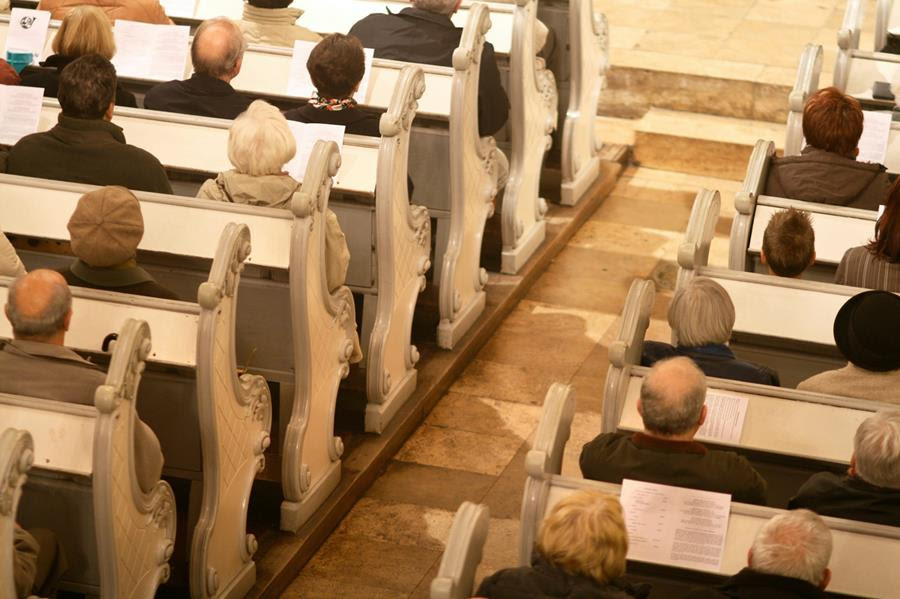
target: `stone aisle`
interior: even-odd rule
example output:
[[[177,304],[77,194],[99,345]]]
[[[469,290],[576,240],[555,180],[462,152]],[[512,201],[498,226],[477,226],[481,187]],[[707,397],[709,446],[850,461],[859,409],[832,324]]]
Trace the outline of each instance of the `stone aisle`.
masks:
[[[524,478],[523,462],[538,421],[543,394],[555,380],[575,386],[578,410],[562,471],[579,476],[577,461],[581,445],[599,432],[599,412],[607,366],[607,346],[615,335],[626,291],[634,277],[654,277],[661,287],[650,336],[664,341],[668,336],[665,313],[674,273],[673,258],[686,226],[693,197],[701,185],[723,191],[723,215],[730,215],[736,182],[633,167],[626,171],[612,194],[580,230],[406,444],[365,497],[360,500],[285,593],[284,597],[370,599],[428,596],[429,585],[436,572],[456,508],[464,500],[488,504],[491,512],[490,532],[479,578],[501,567],[515,565],[519,510]],[[726,260],[729,217],[721,227],[710,260],[720,265]]]

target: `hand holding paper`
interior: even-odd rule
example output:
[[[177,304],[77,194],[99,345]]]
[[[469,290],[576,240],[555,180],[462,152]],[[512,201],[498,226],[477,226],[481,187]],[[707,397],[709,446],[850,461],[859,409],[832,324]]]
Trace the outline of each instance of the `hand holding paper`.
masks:
[[[283,167],[285,171],[298,181],[302,181],[308,161],[316,141],[320,140],[336,142],[340,152],[342,148],[345,131],[345,126],[301,123],[294,121],[288,121],[288,125],[295,138],[297,150],[293,159]]]

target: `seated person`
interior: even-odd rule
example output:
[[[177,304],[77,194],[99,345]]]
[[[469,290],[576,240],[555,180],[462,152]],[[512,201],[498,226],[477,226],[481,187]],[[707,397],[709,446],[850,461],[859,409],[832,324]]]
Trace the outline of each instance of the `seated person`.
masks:
[[[858,144],[863,131],[863,112],[858,101],[833,87],[820,90],[809,97],[804,108],[802,126],[805,139],[807,144],[797,156],[774,157],[770,165],[764,194],[812,202],[873,210],[885,202],[890,182],[885,167],[880,164],[857,162]]]
[[[413,7],[402,9],[398,14],[372,14],[362,19],[353,26],[349,33],[359,39],[364,47],[374,49],[376,58],[381,58],[451,67],[453,53],[459,46],[463,29],[455,27],[450,18],[459,8],[462,0],[412,0]],[[502,85],[493,46],[485,41],[481,57],[478,100],[479,134],[483,136],[493,135],[506,124],[510,107],[508,97]]]
[[[13,571],[16,599],[25,599],[36,594],[40,596],[54,596],[56,584],[66,568],[66,561],[56,537],[51,531],[44,529],[26,530],[15,523],[13,533],[14,553]]]
[[[767,266],[770,274],[790,278],[799,278],[806,269],[815,263],[815,235],[809,213],[791,208],[775,212],[765,229],[760,259],[761,263]]]
[[[633,585],[624,580],[628,539],[621,505],[616,497],[597,491],[580,489],[559,501],[541,523],[531,566],[503,569],[485,578],[474,595],[488,599],[551,598],[590,597],[624,599],[631,597],[648,597],[649,584]]]
[[[643,366],[651,366],[658,360],[675,356],[686,356],[692,359],[707,376],[778,386],[780,382],[776,372],[766,367],[737,359],[728,346],[735,320],[735,308],[726,290],[716,282],[706,277],[694,277],[676,292],[668,308],[667,320],[677,341],[677,346],[655,341],[644,341],[641,362]]]
[[[807,508],[822,515],[863,521],[892,526],[900,526],[900,411],[881,410],[860,423],[854,438],[854,449],[848,472],[845,476],[838,476],[830,472],[824,472],[813,475],[799,490],[789,503],[790,508]]]
[[[620,484],[624,478],[655,483],[731,494],[734,501],[748,503],[765,504],[767,484],[745,458],[729,451],[710,450],[693,438],[706,419],[707,409],[705,405],[706,387],[705,376],[689,358],[678,357],[661,361],[654,365],[643,381],[637,408],[644,425],[644,431],[636,433],[603,433],[583,446],[580,458],[581,471],[585,478]]]
[[[217,178],[205,181],[197,194],[197,198],[289,209],[294,194],[300,190],[301,184],[282,169],[296,154],[296,141],[280,111],[273,106],[261,100],[256,100],[234,122],[229,132],[228,155],[235,169],[219,174]],[[326,214],[326,274],[329,290],[333,292],[344,284],[350,257],[348,246],[335,214],[329,209]]]
[[[0,276],[18,276],[26,273],[25,269],[13,246],[0,229]]]
[[[874,239],[864,246],[859,246],[848,249],[842,258],[835,277],[835,283],[845,285],[895,292],[900,292],[900,177],[891,186],[884,211],[876,223]]]
[[[365,62],[363,48],[358,39],[352,36],[337,34],[331,34],[318,43],[309,56],[306,67],[316,88],[316,95],[307,105],[287,111],[285,115],[287,119],[307,123],[318,123],[332,125],[342,125],[346,127],[346,133],[380,137],[380,115],[369,112],[358,107],[353,97],[358,90],[365,71]]]
[[[116,73],[112,64],[104,57],[97,55],[86,55],[75,60],[63,69],[59,81],[58,98],[62,110],[58,118],[58,124],[48,131],[25,136],[12,147],[7,158],[7,170],[9,174],[98,185],[120,185],[131,189],[171,194],[172,190],[164,169],[156,158],[144,150],[127,144],[122,129],[111,122],[116,88]]]
[[[835,341],[838,349],[848,363],[845,367],[817,374],[799,383],[797,389],[835,395],[900,404],[900,310],[900,297],[892,293],[881,291],[867,291],[854,296],[843,305],[835,318],[833,329]]]
[[[154,24],[172,24],[159,0],[40,0],[37,9],[51,11],[51,19],[62,20],[72,10],[78,6],[87,4],[102,7],[110,21],[114,21],[118,19],[143,22]]]
[[[226,18],[220,17],[203,22],[195,32],[191,48],[191,56],[194,72],[188,80],[183,81],[175,80],[157,85],[147,90],[143,104],[146,109],[227,119],[234,119],[249,106],[252,100],[236,92],[230,83],[240,73],[243,57],[247,44],[238,25]]]
[[[137,265],[135,258],[144,230],[140,204],[136,197],[125,188],[109,186],[88,193],[81,197],[68,223],[71,248],[76,258],[70,266],[59,269],[69,285],[167,299],[179,299],[174,293],[158,284],[151,275]]]
[[[297,19],[303,14],[302,10],[291,6],[292,0],[247,0],[244,5],[242,20],[238,22],[248,43],[257,44],[293,47],[295,41],[321,41],[321,36],[296,23]]]
[[[52,42],[53,54],[40,64],[41,68],[28,67],[23,71],[21,85],[44,88],[44,97],[57,98],[59,79],[62,69],[78,57],[91,54],[97,54],[109,60],[113,58],[116,48],[111,24],[104,12],[95,6],[76,6],[63,20]],[[125,90],[117,82],[115,100],[116,106],[137,107],[135,95]]]
[[[65,347],[65,336],[73,317],[71,295],[68,285],[60,274],[46,269],[38,269],[16,279],[9,288],[5,313],[12,327],[15,340],[0,342],[0,392],[85,405],[94,405],[94,395],[98,386],[105,384],[106,376],[102,370]],[[139,419],[135,418],[135,466],[137,479],[143,492],[149,493],[160,478],[163,462],[159,443],[153,431]]]
[[[786,599],[823,598],[827,596],[824,591],[831,579],[831,573],[828,568],[833,544],[831,532],[821,518],[809,510],[798,510],[775,516],[760,528],[748,553],[748,566],[722,584],[712,588],[696,590],[686,595],[684,599],[708,599],[747,598]]]

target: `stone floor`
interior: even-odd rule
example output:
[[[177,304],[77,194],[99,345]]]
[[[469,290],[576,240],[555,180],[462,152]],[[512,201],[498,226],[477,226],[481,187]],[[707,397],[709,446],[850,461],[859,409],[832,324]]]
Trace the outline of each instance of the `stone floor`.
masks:
[[[492,523],[480,575],[515,564],[519,508],[524,479],[523,462],[539,418],[542,399],[551,382],[560,381],[575,386],[578,409],[562,472],[578,475],[577,458],[581,445],[599,432],[600,404],[607,365],[607,346],[613,339],[626,292],[634,277],[654,277],[661,291],[650,337],[664,340],[669,336],[664,314],[675,272],[673,258],[686,226],[693,197],[701,185],[723,191],[723,227],[712,249],[712,262],[723,265],[727,255],[727,228],[736,182],[633,167],[628,169],[611,195],[562,252],[399,453],[383,475],[355,507],[287,590],[285,597],[399,598],[427,597],[429,585],[436,572],[456,507],[466,500],[488,504]]]

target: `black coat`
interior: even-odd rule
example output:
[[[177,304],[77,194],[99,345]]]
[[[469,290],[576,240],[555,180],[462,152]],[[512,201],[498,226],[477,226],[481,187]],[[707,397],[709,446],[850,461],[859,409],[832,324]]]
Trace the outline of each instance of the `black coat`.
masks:
[[[146,92],[144,104],[145,109],[233,120],[248,108],[253,100],[240,94],[227,82],[204,75],[194,73],[188,80],[182,81],[176,80],[156,85]]]
[[[530,567],[513,568],[501,570],[484,579],[474,596],[492,599],[613,599],[646,598],[649,593],[649,584],[632,585],[621,579],[614,580],[606,584],[600,584],[587,577],[569,575],[556,567],[537,554]]]
[[[818,599],[826,597],[825,593],[814,585],[799,579],[761,573],[745,568],[722,584],[713,588],[699,589],[694,590],[684,597],[684,599]]]
[[[22,72],[21,86],[44,88],[44,97],[54,98],[58,97],[59,78],[62,70],[76,58],[56,54],[48,57],[44,62],[40,63],[40,68],[34,67],[28,67]],[[115,101],[116,106],[132,107],[138,107],[135,95],[123,88],[121,84],[117,83]]]
[[[845,476],[841,477],[828,472],[814,474],[800,489],[795,497],[790,500],[789,509],[807,508],[823,516],[829,516],[900,527],[900,489],[893,489],[874,486],[857,477]]]
[[[357,22],[349,32],[360,39],[364,47],[374,49],[376,58],[380,58],[442,66],[452,66],[453,53],[460,43],[463,29],[455,27],[449,17],[428,11],[414,8],[407,8],[396,14],[372,14]],[[493,46],[485,41],[481,58],[478,101],[479,121],[479,132],[481,136],[493,135],[503,127],[508,119],[509,103],[507,95],[502,85]]]
[[[676,347],[665,343],[645,340],[642,351],[641,366],[652,366],[655,362],[665,359],[678,356],[684,356],[692,359],[707,376],[774,386],[780,386],[780,380],[777,372],[767,367],[738,359],[726,345],[712,345],[700,347]]]
[[[313,123],[344,126],[346,134],[352,134],[376,137],[380,137],[380,115],[372,113],[358,107],[346,108],[341,110],[333,111],[308,104],[285,112],[285,117],[289,120],[305,123]]]
[[[707,449],[703,444],[693,441],[671,441],[652,437],[643,433],[603,433],[583,446],[579,462],[582,473],[585,478],[619,484],[626,478],[648,482],[708,491],[731,494],[734,501],[764,505],[766,501],[766,482],[744,457],[733,452]]]
[[[171,194],[172,190],[164,168],[155,157],[143,149],[127,144],[122,129],[116,125],[101,119],[76,119],[60,114],[57,125],[48,131],[25,136],[12,147],[7,158],[6,171],[10,174],[96,185],[119,185],[134,190]]]

